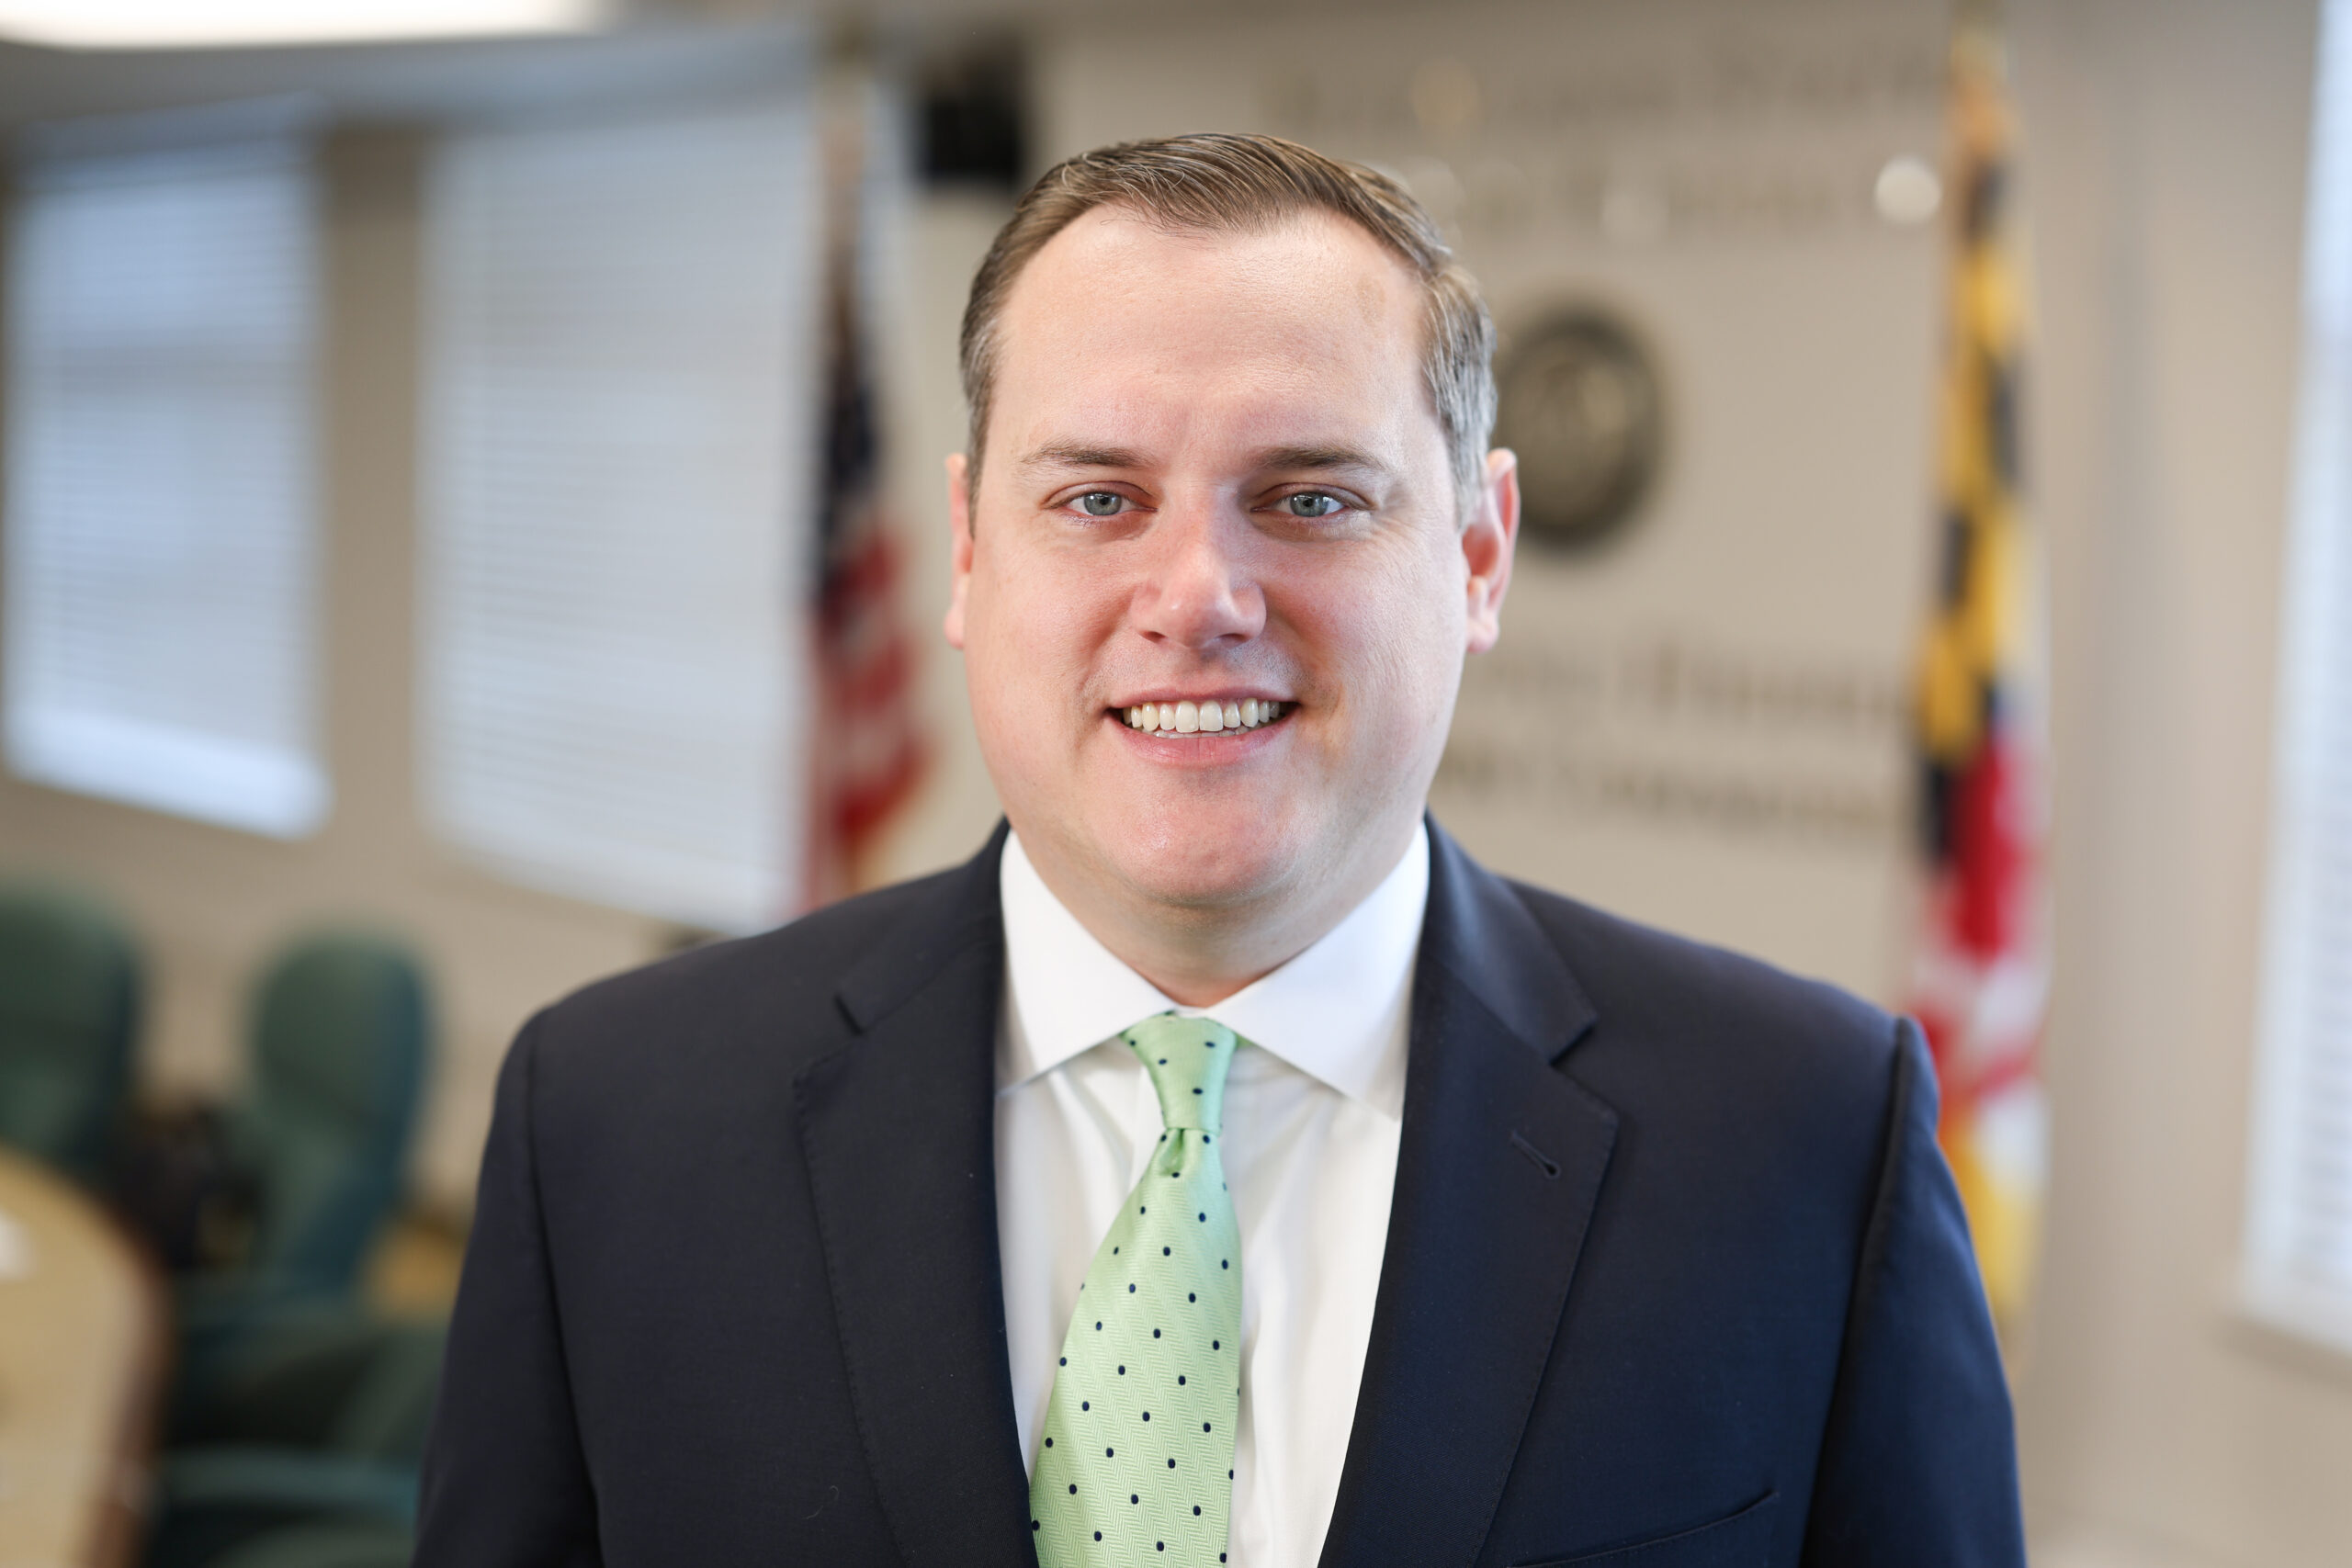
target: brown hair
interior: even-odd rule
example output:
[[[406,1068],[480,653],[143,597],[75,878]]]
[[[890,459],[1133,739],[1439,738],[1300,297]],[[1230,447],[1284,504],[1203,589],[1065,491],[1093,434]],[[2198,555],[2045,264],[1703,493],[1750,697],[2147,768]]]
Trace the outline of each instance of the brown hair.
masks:
[[[1101,205],[1125,207],[1173,230],[1215,232],[1262,227],[1309,210],[1325,210],[1357,224],[1406,263],[1423,289],[1426,318],[1422,374],[1445,439],[1463,522],[1476,507],[1497,400],[1491,367],[1495,329],[1474,281],[1457,263],[1427,212],[1401,186],[1380,173],[1270,135],[1204,133],[1115,144],[1072,157],[1046,172],[1019,200],[975,276],[961,331],[961,375],[970,417],[969,462],[976,487],[998,355],[998,325],[1005,301],[1019,273],[1049,240],[1083,213]]]

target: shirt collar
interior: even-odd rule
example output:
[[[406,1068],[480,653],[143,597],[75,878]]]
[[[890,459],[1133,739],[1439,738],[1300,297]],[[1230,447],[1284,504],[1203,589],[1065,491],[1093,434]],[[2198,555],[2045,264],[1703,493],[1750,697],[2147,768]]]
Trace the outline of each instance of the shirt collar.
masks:
[[[1047,887],[1025,855],[1017,834],[1007,834],[1000,877],[1007,963],[1006,1021],[998,1063],[999,1088],[1012,1088],[1053,1069],[1151,1014],[1172,1010],[1191,1016],[1210,1015],[1242,1037],[1342,1093],[1394,1118],[1402,1118],[1407,1016],[1413,969],[1426,909],[1430,873],[1427,826],[1417,824],[1411,844],[1385,879],[1331,931],[1290,961],[1211,1009],[1180,1008],[1101,943]]]

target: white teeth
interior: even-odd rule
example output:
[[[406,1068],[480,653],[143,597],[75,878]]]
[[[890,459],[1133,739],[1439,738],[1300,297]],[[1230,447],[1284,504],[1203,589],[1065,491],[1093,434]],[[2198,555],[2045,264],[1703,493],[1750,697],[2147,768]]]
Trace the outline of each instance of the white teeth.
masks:
[[[1285,711],[1283,703],[1251,698],[1237,702],[1204,702],[1146,703],[1124,709],[1124,719],[1130,727],[1145,732],[1193,734],[1252,728],[1274,722]]]

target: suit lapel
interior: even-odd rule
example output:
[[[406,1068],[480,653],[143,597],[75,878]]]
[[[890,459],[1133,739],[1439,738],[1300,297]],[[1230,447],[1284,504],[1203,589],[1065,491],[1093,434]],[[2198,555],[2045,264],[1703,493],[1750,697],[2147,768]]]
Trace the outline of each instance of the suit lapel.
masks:
[[[1471,862],[1432,821],[1430,896],[1416,976],[1404,1122],[1389,1230],[1355,1423],[1322,1559],[1327,1568],[1471,1563],[1478,1554],[1501,1495],[1548,1358],[1615,1135],[1614,1111],[1552,1065],[1594,1021],[1593,1010],[1561,958],[1509,887]]]
[[[993,1046],[1003,961],[997,874],[1002,829],[985,852],[842,980],[837,998],[858,1036],[845,1048],[805,1069],[796,1083],[800,1126],[844,1356],[872,1471],[900,1551],[909,1563],[1035,1563],[1008,1368],[995,1199]]]

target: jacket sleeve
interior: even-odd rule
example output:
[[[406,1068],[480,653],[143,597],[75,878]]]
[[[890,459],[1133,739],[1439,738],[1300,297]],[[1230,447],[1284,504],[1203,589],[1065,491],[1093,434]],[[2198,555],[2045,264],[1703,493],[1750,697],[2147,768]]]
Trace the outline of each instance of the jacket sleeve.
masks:
[[[1808,1568],[2021,1568],[2026,1563],[2010,1401],[1960,1197],[1936,1141],[1939,1090],[1918,1026],[1905,1019],[1898,1024],[1893,1090],[1878,1187],[1863,1244],[1802,1559]]]
[[[415,1564],[420,1568],[571,1568],[598,1563],[595,1502],[576,1424],[536,1172],[533,1118],[535,1053],[541,1020],[536,1017],[523,1029],[503,1065],[435,1414],[423,1461]]]

